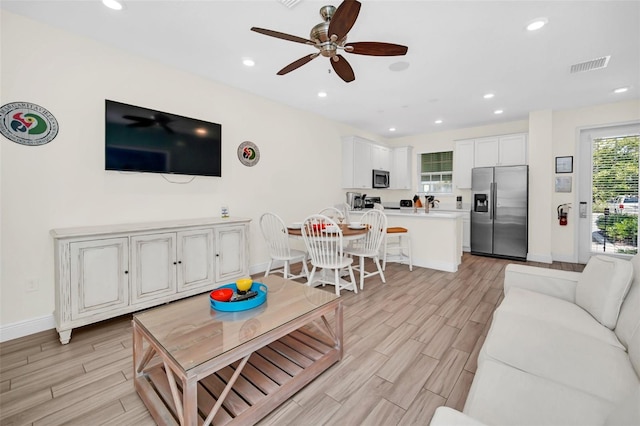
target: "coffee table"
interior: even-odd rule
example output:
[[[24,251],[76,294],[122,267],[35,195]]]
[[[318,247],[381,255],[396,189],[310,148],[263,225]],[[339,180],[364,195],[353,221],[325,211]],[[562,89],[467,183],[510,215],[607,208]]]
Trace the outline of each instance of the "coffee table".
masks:
[[[157,423],[162,425],[231,424],[253,424],[274,409],[332,365],[343,358],[343,309],[341,300],[333,294],[276,276],[269,276],[256,280],[268,286],[267,302],[250,310],[235,312],[220,312],[210,308],[208,293],[135,314],[133,318],[133,351],[135,388]],[[333,326],[326,317],[333,313]]]

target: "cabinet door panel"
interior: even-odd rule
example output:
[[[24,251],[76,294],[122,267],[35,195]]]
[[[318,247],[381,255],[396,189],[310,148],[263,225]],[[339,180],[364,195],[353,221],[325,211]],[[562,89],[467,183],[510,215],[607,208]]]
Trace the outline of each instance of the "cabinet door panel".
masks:
[[[74,243],[70,243],[71,315],[72,320],[91,316],[123,306],[128,306],[128,238],[115,238],[114,239],[98,240]]]
[[[475,140],[466,140],[464,141],[457,141],[455,145],[454,158],[454,175],[457,188],[465,189],[469,189],[472,187],[471,182],[472,170],[474,167],[474,152]]]
[[[172,233],[135,236],[131,238],[133,248],[132,255],[132,303],[151,298],[172,294],[176,292],[176,234]]]
[[[211,286],[214,281],[213,231],[210,229],[202,230],[187,231],[178,233],[178,292],[192,288]]]
[[[498,165],[499,156],[498,152],[499,148],[498,139],[497,137],[476,139],[475,146],[475,152],[474,156],[475,158],[474,167],[493,167]]]
[[[215,273],[217,282],[222,283],[233,280],[240,277],[248,275],[247,264],[245,257],[249,254],[246,245],[246,239],[247,235],[245,226],[230,226],[228,227],[220,227],[215,229],[215,242],[216,262]]]
[[[355,140],[354,143],[354,188],[372,188],[372,153],[371,144],[367,142],[359,140]]]
[[[499,164],[503,166],[512,165],[527,165],[527,139],[525,134],[518,134],[516,135],[512,135],[500,137],[499,144]]]

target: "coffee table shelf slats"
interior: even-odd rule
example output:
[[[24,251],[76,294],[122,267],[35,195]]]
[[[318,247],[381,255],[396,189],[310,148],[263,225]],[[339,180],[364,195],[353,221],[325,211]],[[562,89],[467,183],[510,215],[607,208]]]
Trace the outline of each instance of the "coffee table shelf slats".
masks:
[[[272,343],[251,355],[245,368],[222,404],[223,408],[219,410],[214,419],[213,424],[222,425],[232,422],[255,405],[262,405],[264,399],[280,390],[297,375],[301,374],[308,368],[313,369],[316,361],[327,362],[327,357],[331,357],[333,348],[324,345],[326,351],[321,353],[288,336]],[[204,414],[208,413],[214,405],[238,366],[239,362],[234,363],[198,382],[197,400],[199,412],[198,424],[202,424]],[[145,370],[148,382],[147,386],[155,388],[156,393],[161,397],[162,403],[171,413],[170,421],[166,424],[176,424],[177,413],[169,383],[163,367],[160,365],[155,368]],[[290,353],[294,352],[290,345],[307,348],[302,350],[308,351],[311,349],[316,359],[312,360],[297,352],[296,358],[300,359],[305,358],[307,367],[303,368],[294,363],[288,358],[278,352],[286,350]],[[296,370],[292,375],[287,374],[283,369]],[[271,379],[273,375],[278,376],[280,383]],[[178,381],[178,390],[182,396],[181,386]]]
[[[249,360],[249,363],[269,377],[279,385],[277,386],[282,386],[293,378],[293,376],[288,374],[269,361],[258,354],[254,353]]]
[[[314,361],[319,359],[322,357],[323,353],[306,344],[302,341],[295,338],[290,335],[283,337],[280,341],[284,343],[288,346],[294,349],[308,358],[314,360]]]
[[[235,390],[233,387],[223,402],[222,405],[234,418],[250,407],[249,404],[242,399]],[[223,391],[228,384],[220,378],[217,374],[213,374],[200,381],[204,388],[212,394],[216,399]]]
[[[265,393],[264,393],[250,381],[244,377],[244,369],[241,376],[237,380],[233,387],[233,388],[240,396],[243,399],[252,405],[265,397]],[[236,370],[229,366],[219,370],[216,374],[227,384]]]
[[[286,344],[281,340],[275,342],[270,345],[271,348],[287,358],[301,367],[304,368],[308,367],[313,364],[314,360],[309,358],[297,351],[293,348]]]
[[[249,360],[242,372],[243,377],[246,377],[246,379],[256,386],[259,390],[265,394],[268,394],[277,390],[279,385],[268,376],[258,369],[251,364],[252,360],[255,360],[256,356],[255,353]],[[232,364],[232,366],[235,370],[237,368],[240,362],[239,361]]]

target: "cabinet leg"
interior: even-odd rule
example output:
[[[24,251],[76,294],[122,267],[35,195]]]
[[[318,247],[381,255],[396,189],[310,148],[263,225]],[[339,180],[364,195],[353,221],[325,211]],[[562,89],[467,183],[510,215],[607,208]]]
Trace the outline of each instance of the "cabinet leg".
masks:
[[[72,330],[70,329],[68,330],[64,330],[58,331],[59,335],[60,342],[63,344],[68,344],[70,340]]]

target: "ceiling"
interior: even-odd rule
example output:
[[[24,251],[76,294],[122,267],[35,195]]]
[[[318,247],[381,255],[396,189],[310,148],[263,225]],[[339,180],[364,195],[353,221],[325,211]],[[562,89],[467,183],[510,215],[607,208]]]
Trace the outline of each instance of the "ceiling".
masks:
[[[355,71],[356,81],[346,84],[333,72],[327,58],[320,57],[284,76],[275,75],[282,67],[317,50],[313,47],[251,32],[253,25],[305,38],[315,24],[323,22],[318,12],[324,4],[339,5],[339,1],[302,0],[290,9],[278,0],[240,1],[171,1],[123,0],[124,10],[116,11],[104,7],[100,1],[17,1],[1,0],[2,9],[32,18],[204,77],[389,138],[525,119],[531,110],[560,110],[640,98],[640,1],[389,1],[363,0],[360,14],[348,37],[348,41],[380,41],[406,45],[409,49],[405,57],[376,57],[343,53]],[[569,72],[572,65],[611,55],[607,68],[577,73]],[[529,32],[524,27],[538,17],[545,17],[549,23],[539,31]],[[242,62],[244,58],[254,59],[255,67],[245,67]],[[613,90],[620,87],[630,87],[626,93],[614,94]],[[483,99],[485,93],[495,93],[492,99]],[[328,93],[325,98],[317,97],[319,90]]]

